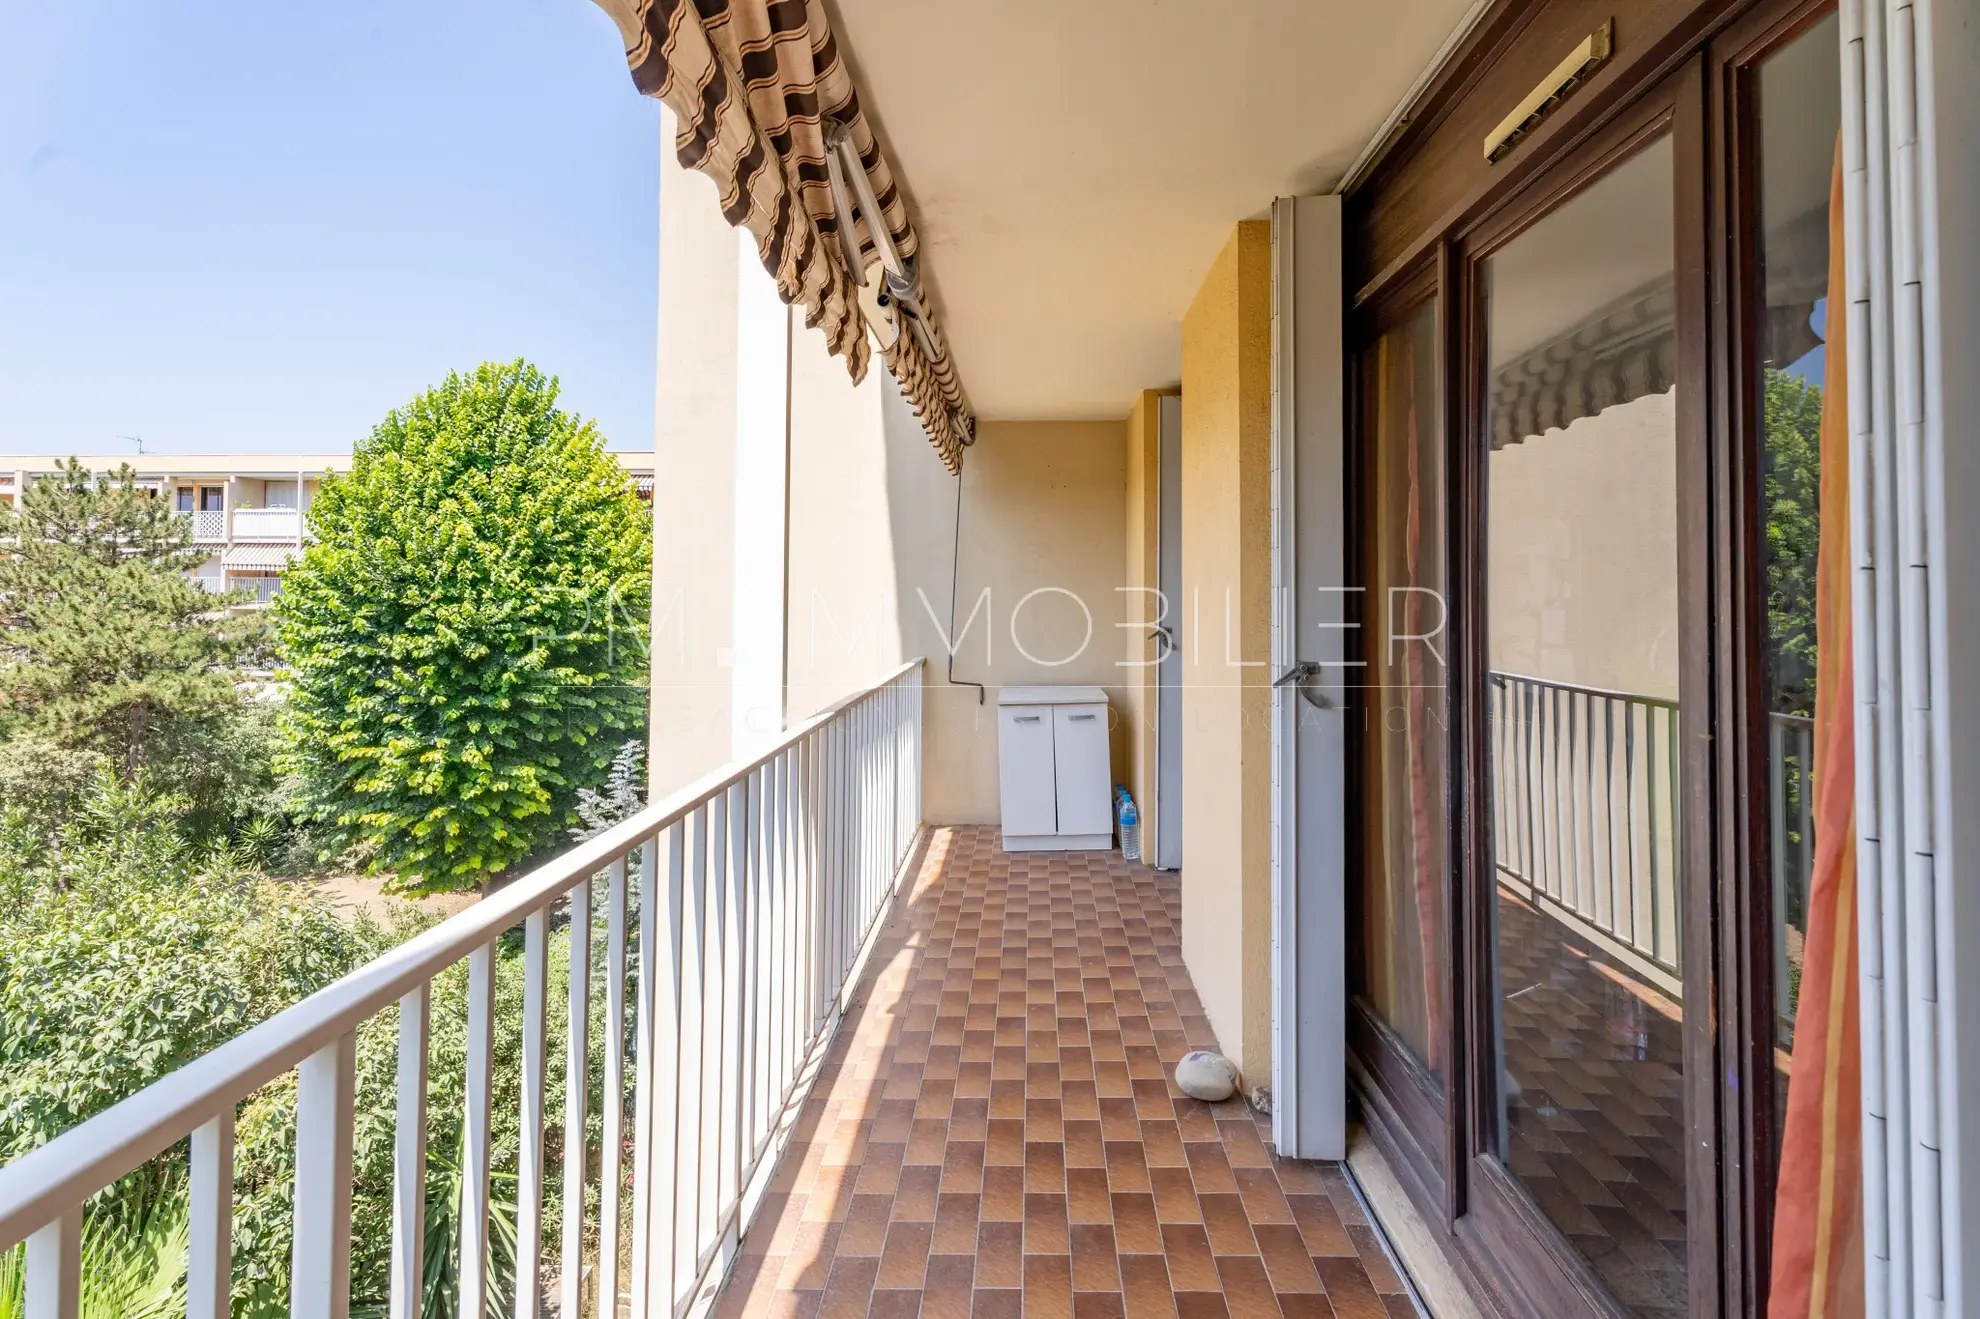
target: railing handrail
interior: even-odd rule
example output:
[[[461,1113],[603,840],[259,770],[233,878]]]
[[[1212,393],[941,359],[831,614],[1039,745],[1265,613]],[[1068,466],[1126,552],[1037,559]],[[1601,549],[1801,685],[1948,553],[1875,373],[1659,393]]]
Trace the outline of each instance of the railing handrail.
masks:
[[[804,720],[746,762],[731,762],[546,863],[523,877],[149,1085],[5,1166],[0,1166],[0,1252],[17,1244],[64,1212],[150,1160],[259,1089],[539,910],[566,896],[574,884],[660,834],[766,765],[845,710],[923,665],[920,656]]]
[[[1655,708],[1676,710],[1680,707],[1677,699],[1576,684],[1502,670],[1490,670],[1489,675],[1491,680],[1502,683],[1513,681],[1567,692],[1630,702]]]

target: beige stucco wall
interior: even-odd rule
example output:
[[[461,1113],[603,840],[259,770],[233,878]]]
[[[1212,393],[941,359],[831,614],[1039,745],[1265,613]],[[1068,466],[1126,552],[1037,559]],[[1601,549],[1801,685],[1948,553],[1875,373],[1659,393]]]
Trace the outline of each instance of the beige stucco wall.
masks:
[[[653,606],[649,764],[650,787],[657,796],[683,786],[730,759],[730,669],[734,544],[738,269],[735,232],[723,221],[714,185],[704,176],[680,167],[669,145],[661,150],[658,334],[657,338]],[[671,141],[671,116],[663,114],[663,144]]]
[[[1490,661],[1492,669],[1614,691],[1676,699],[1679,683],[1675,392],[1646,395],[1497,451],[1491,455],[1488,566]]]
[[[1157,588],[1160,514],[1159,391],[1147,390],[1139,395],[1124,426],[1125,532],[1124,585],[1130,589],[1124,597],[1127,621],[1136,625],[1122,632],[1121,659],[1123,665],[1122,750],[1125,780],[1140,813],[1145,848],[1151,848],[1156,835],[1157,773],[1155,730],[1158,669],[1146,662],[1157,657],[1147,638],[1157,613],[1155,598],[1141,592]]]
[[[1269,1083],[1271,1048],[1270,991],[1270,429],[1270,225],[1263,221],[1241,222],[1206,276],[1182,323],[1182,439],[1183,693],[1183,952],[1219,1041],[1245,1074],[1246,1089]]]
[[[856,386],[816,332],[798,328],[791,353],[789,564],[787,606],[788,718],[795,721],[857,689],[910,656],[927,657],[924,715],[924,814],[929,823],[994,823],[999,819],[995,702],[1002,685],[1015,683],[1091,684],[1104,686],[1117,711],[1126,707],[1121,656],[1125,530],[1123,426],[1117,422],[985,422],[964,463],[955,677],[987,685],[981,705],[976,688],[946,681],[958,480],[942,467],[897,388],[877,369]],[[1125,767],[1117,730],[1114,763],[1117,778]]]

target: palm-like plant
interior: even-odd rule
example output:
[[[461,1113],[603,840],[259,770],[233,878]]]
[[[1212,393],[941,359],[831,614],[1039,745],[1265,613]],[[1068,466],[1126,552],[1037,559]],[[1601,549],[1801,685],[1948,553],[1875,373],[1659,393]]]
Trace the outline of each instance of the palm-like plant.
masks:
[[[186,1301],[186,1264],[188,1245],[188,1205],[182,1185],[162,1178],[151,1178],[128,1193],[106,1195],[87,1215],[82,1239],[80,1319],[164,1319],[184,1313]],[[0,1257],[0,1319],[25,1319],[25,1248],[17,1248]]]

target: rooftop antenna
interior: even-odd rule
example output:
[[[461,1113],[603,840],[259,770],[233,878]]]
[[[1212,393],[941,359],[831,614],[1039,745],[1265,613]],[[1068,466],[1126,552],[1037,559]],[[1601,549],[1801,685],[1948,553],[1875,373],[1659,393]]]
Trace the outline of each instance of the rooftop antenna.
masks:
[[[142,455],[144,452],[143,444],[144,442],[141,436],[128,435],[118,435],[115,437],[124,440],[129,441],[135,444],[137,454]]]

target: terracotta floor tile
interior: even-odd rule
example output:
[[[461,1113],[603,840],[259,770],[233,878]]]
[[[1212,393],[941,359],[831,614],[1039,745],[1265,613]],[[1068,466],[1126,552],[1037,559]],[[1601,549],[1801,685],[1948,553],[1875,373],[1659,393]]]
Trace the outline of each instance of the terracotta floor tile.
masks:
[[[1356,1249],[1328,1196],[1321,1195],[1289,1195],[1288,1202],[1309,1254],[1316,1256],[1354,1256]]]
[[[1069,1255],[1068,1216],[1066,1197],[1063,1193],[1026,1193],[1025,1198],[1024,1249],[1027,1254]]]
[[[1387,1308],[1371,1284],[1358,1259],[1327,1257],[1314,1260],[1323,1286],[1336,1315],[1344,1319],[1387,1319]]]
[[[1238,1188],[1222,1144],[1214,1142],[1189,1142],[1184,1146],[1194,1182],[1199,1191],[1209,1193],[1235,1192]]]
[[[918,1166],[903,1169],[895,1196],[892,1216],[896,1219],[933,1220],[935,1214],[942,1169],[931,1166]]]
[[[1330,1300],[1321,1292],[1305,1293],[1280,1293],[1277,1298],[1283,1319],[1334,1319],[1335,1313]],[[1407,1313],[1409,1319],[1419,1319],[1413,1307]]]
[[[975,1265],[973,1240],[969,1253],[931,1255],[928,1261],[922,1297],[922,1319],[969,1319],[973,1296]]]
[[[1021,1289],[987,1289],[979,1288],[974,1295],[972,1314],[974,1319],[1023,1319],[1023,1293]]]
[[[721,1316],[989,1319],[1152,1319],[1259,1314],[1384,1316],[1407,1299],[1337,1165],[1280,1160],[1271,1153],[1269,1122],[1239,1098],[1212,1106],[1179,1094],[1172,1067],[1187,1049],[1219,1046],[1180,956],[1180,882],[1107,854],[1004,854],[994,829],[932,830],[906,897],[888,914],[850,1014],[830,1046],[716,1311]],[[1517,1175],[1538,1179],[1591,1229],[1681,1242],[1680,1185],[1657,1127],[1679,1080],[1669,1067],[1642,1065],[1627,1102],[1580,1108],[1620,1089],[1621,1075],[1590,1058],[1551,1057],[1530,1031],[1512,1059],[1560,1116],[1527,1124]],[[1588,1135],[1571,1156],[1563,1138],[1578,1122]]]
[[[1021,1165],[1000,1166],[985,1168],[979,1215],[986,1221],[1020,1221],[1023,1216],[1023,1170]]]
[[[981,1225],[977,1249],[975,1284],[979,1290],[986,1288],[1017,1288],[1022,1286],[1023,1228],[1021,1223],[986,1222]]]
[[[1170,1167],[1157,1167],[1149,1170],[1154,1195],[1157,1218],[1164,1223],[1181,1222],[1198,1223],[1203,1220],[1196,1192],[1189,1173],[1186,1169]]]
[[[1119,1259],[1123,1283],[1123,1295],[1126,1312],[1135,1319],[1162,1319],[1176,1314],[1175,1302],[1163,1255],[1158,1254],[1122,1254]]]
[[[1274,1292],[1281,1294],[1315,1292],[1322,1289],[1312,1260],[1296,1227],[1286,1224],[1269,1224],[1253,1222],[1253,1233],[1268,1272]]]
[[[1161,1231],[1171,1285],[1178,1291],[1216,1291],[1222,1285],[1204,1228],[1199,1224],[1167,1224]]]
[[[1268,1315],[1279,1308],[1265,1266],[1258,1257],[1247,1255],[1219,1256],[1216,1261],[1226,1301],[1233,1314],[1239,1316]]]
[[[968,1193],[942,1193],[939,1197],[930,1250],[937,1254],[967,1254],[974,1249],[979,1221],[980,1196]]]
[[[1241,1167],[1233,1169],[1233,1175],[1244,1203],[1247,1216],[1254,1223],[1279,1223],[1291,1225],[1294,1221],[1288,1203],[1279,1186],[1276,1176],[1269,1167]]]
[[[1255,1254],[1257,1248],[1239,1196],[1233,1194],[1199,1194],[1199,1204],[1214,1253],[1218,1255]]]
[[[829,1280],[823,1294],[819,1313],[822,1319],[865,1319],[870,1302],[879,1262],[877,1258],[861,1256],[843,1256],[834,1263]]]
[[[876,1289],[871,1296],[867,1319],[917,1319],[923,1312],[923,1294],[920,1290]]]
[[[1074,1291],[1118,1291],[1121,1284],[1116,1251],[1114,1231],[1111,1224],[1075,1224],[1070,1229]]]
[[[933,1235],[933,1225],[925,1222],[897,1221],[890,1224],[875,1286],[881,1289],[910,1289],[919,1291],[923,1284]]]
[[[1069,1220],[1074,1223],[1112,1223],[1112,1206],[1106,1174],[1102,1168],[1069,1168],[1066,1173]]]

